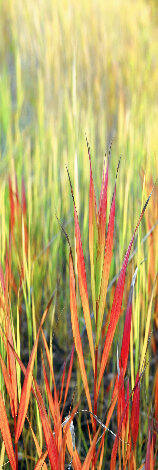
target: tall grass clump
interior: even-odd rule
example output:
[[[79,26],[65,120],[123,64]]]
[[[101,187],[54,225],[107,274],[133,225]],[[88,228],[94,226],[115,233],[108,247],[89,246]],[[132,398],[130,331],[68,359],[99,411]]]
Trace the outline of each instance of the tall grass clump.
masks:
[[[157,380],[156,361],[152,373],[155,382],[150,386],[149,371],[146,380],[146,388],[154,396],[147,407],[142,390],[144,386],[144,376],[151,360],[148,356],[148,343],[151,338],[152,312],[157,284],[156,273],[149,298],[145,324],[141,324],[140,291],[136,292],[134,315],[131,313],[136,279],[141,268],[141,263],[135,268],[126,300],[125,314],[123,321],[123,334],[118,328],[122,315],[122,304],[125,291],[125,277],[133,243],[145,211],[156,190],[154,184],[142,209],[124,257],[121,269],[117,277],[114,289],[108,299],[110,268],[113,256],[115,211],[116,211],[116,180],[114,186],[108,220],[107,215],[108,184],[110,167],[111,145],[107,156],[104,160],[101,189],[98,209],[95,195],[90,148],[87,141],[90,170],[89,197],[89,244],[91,291],[91,302],[88,291],[87,278],[78,217],[70,175],[67,169],[74,209],[76,261],[76,276],[71,246],[65,227],[61,226],[69,246],[69,290],[72,333],[78,361],[73,372],[74,345],[70,354],[69,367],[66,380],[66,361],[63,365],[60,388],[56,384],[56,368],[59,360],[54,360],[46,338],[44,323],[55,297],[53,293],[43,314],[37,329],[36,324],[33,296],[31,292],[31,270],[29,230],[27,218],[27,205],[24,182],[22,180],[22,189],[21,202],[15,179],[15,193],[9,180],[10,211],[9,230],[9,244],[6,248],[4,266],[0,265],[1,297],[1,321],[0,325],[1,347],[0,361],[1,365],[0,426],[2,441],[1,459],[3,464],[6,450],[11,468],[17,470],[21,455],[28,469],[32,460],[35,469],[39,468],[65,469],[67,451],[69,455],[69,468],[102,468],[107,461],[111,470],[116,468],[118,458],[120,468],[150,468],[156,468],[157,422]],[[21,342],[20,323],[24,301],[28,328],[28,347],[29,357],[26,367],[20,357]],[[40,337],[42,337],[43,349],[41,360],[45,388],[38,386],[39,357],[37,349]],[[81,379],[78,385],[81,395],[77,403],[73,392],[78,373]],[[146,439],[145,453],[143,449],[142,413],[145,413]],[[16,252],[19,272],[16,280],[11,267]],[[81,430],[78,449],[74,421],[79,416],[77,427]],[[17,306],[17,324],[13,322],[12,307],[13,299]],[[65,410],[68,394],[72,401],[68,415]],[[106,381],[113,362],[114,370],[110,383]],[[111,456],[108,455],[107,442],[111,449]],[[88,416],[83,426],[82,416]],[[117,179],[120,164],[119,160],[116,176]],[[110,445],[107,439],[107,433],[110,437]],[[109,404],[105,405],[109,394]],[[25,439],[23,446],[21,436]],[[26,337],[22,341],[25,346]],[[113,429],[108,427],[113,423]]]
[[[158,101],[157,97],[158,67],[157,45],[158,41],[157,17],[158,9],[156,0],[119,0],[86,2],[39,0],[30,4],[30,0],[0,0],[0,332],[0,389],[1,399],[0,467],[10,459],[10,467],[33,469],[41,466],[54,468],[66,466],[77,468],[90,466],[100,468],[115,466],[137,468],[157,468],[157,414],[158,404],[157,340],[158,320],[157,283],[158,261],[157,241],[158,233],[158,202],[155,181],[158,174],[157,158],[158,138],[157,127]],[[112,138],[114,150],[106,153],[101,186],[102,163],[105,141],[108,145]],[[133,244],[129,245],[135,227],[151,192],[150,202],[132,240]],[[85,129],[91,141],[91,153],[88,145],[88,159],[84,137]],[[118,155],[122,155],[119,171],[116,172]]]

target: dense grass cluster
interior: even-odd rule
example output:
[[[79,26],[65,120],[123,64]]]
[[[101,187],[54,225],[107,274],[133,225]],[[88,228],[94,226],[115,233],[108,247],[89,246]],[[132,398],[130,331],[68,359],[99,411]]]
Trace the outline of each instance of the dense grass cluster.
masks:
[[[14,469],[21,457],[21,468],[34,468],[41,452],[48,452],[45,456],[48,467],[54,468],[59,449],[61,469],[65,458],[65,445],[74,459],[74,468],[88,468],[88,462],[94,470],[97,461],[109,467],[112,448],[124,469],[128,458],[132,468],[140,468],[145,460],[156,469],[155,438],[157,431],[158,391],[156,370],[158,331],[157,273],[158,269],[158,199],[155,187],[135,238],[128,265],[115,335],[108,350],[104,347],[117,283],[125,254],[141,212],[158,174],[157,154],[158,142],[157,124],[158,106],[158,59],[157,54],[158,32],[158,12],[156,2],[121,0],[87,2],[39,0],[34,2],[15,0],[0,0],[0,328],[0,390],[7,414],[15,455]],[[32,369],[35,381],[34,388],[29,396],[28,421],[22,422],[16,418],[22,390],[26,393],[21,368],[27,365],[34,345],[34,358],[28,369],[28,380],[31,388]],[[108,232],[108,219],[115,198],[114,245],[106,284],[102,271],[105,236]],[[108,161],[108,191],[103,204],[107,211],[106,222],[99,213],[94,216],[96,206],[100,207],[102,196],[100,192],[103,157],[106,149],[107,153],[105,169]],[[94,413],[117,435],[113,449],[114,435],[108,432],[102,437],[99,455],[95,432],[98,425],[93,417],[84,413],[75,414],[78,406]],[[126,368],[121,355],[125,316],[131,307],[130,345]],[[82,353],[78,348],[75,333],[77,323],[73,324],[72,310],[76,308],[72,302],[72,290],[76,277],[76,289],[73,293],[76,303],[86,374],[83,374]],[[75,457],[72,450],[72,435],[62,422],[70,409],[74,407],[76,443]],[[135,399],[139,402],[139,426],[135,443],[128,435],[129,422],[134,428],[135,420],[132,408]],[[4,447],[5,437],[0,438],[0,466],[8,460]],[[99,308],[101,280],[107,289],[106,304]],[[129,412],[119,430],[123,408],[127,407],[129,393]],[[51,297],[49,312],[43,326],[40,319]],[[114,196],[115,176],[120,154],[122,155],[117,181],[116,197]],[[49,454],[48,432],[58,448]],[[88,158],[85,140],[85,130],[91,143],[91,154]],[[94,179],[95,194],[89,195],[89,161],[91,184]],[[46,376],[50,369],[50,392],[53,384],[53,402],[50,397]],[[86,263],[86,288],[80,285]],[[138,269],[135,288],[130,286],[137,265]],[[74,197],[75,235],[71,190]],[[73,361],[73,340],[78,357]],[[44,344],[45,356],[41,360],[40,349]],[[48,413],[44,427],[44,404]],[[52,429],[48,428],[50,413],[52,417]],[[22,362],[15,360],[15,351]],[[108,147],[113,139],[112,153]],[[128,457],[127,440],[131,452]],[[68,174],[72,183],[70,192]],[[61,225],[66,233],[61,235]],[[15,393],[12,397],[11,382]],[[97,252],[99,262],[94,261]],[[66,240],[67,233],[71,249]],[[88,297],[84,297],[87,288]]]

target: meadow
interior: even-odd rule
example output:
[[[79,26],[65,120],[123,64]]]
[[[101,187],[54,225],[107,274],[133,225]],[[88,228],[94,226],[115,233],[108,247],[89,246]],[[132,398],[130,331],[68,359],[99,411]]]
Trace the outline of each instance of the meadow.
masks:
[[[0,468],[24,469],[47,468],[102,469],[156,469],[158,465],[158,376],[157,355],[158,333],[158,186],[158,135],[157,128],[158,106],[158,58],[157,54],[158,34],[158,9],[156,1],[137,0],[83,1],[20,0],[0,0],[0,364]]]

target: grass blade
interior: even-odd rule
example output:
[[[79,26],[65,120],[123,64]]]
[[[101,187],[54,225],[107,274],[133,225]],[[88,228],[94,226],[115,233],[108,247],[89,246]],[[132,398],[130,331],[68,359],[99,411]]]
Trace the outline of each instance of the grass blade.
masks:
[[[142,219],[143,215],[148,204],[154,188],[154,186],[142,210],[132,237],[125,255],[123,263],[117,284],[114,296],[110,317],[110,320],[104,346],[102,357],[98,382],[98,394],[102,379],[107,362],[114,335],[117,324],[120,314],[123,296],[125,280],[125,275],[128,262],[130,253],[132,247],[136,232]]]
[[[98,236],[97,221],[97,211],[96,198],[93,180],[92,169],[90,150],[90,148],[87,140],[87,146],[90,165],[90,176],[89,197],[89,251],[90,255],[91,275],[91,283],[92,297],[93,305],[94,317],[96,320],[96,294],[95,277],[96,263],[97,241]]]
[[[42,450],[39,444],[36,436],[33,430],[30,422],[28,418],[29,417],[26,417],[28,421],[30,427],[34,442],[36,447],[37,453],[39,458],[43,456],[42,455],[44,456],[44,454],[42,454]],[[43,463],[43,469],[46,470],[47,470],[47,466],[46,463]],[[48,453],[48,452],[47,450],[46,453],[46,457]],[[39,461],[38,459],[38,461],[37,464]]]
[[[82,305],[84,316],[86,327],[90,350],[93,368],[93,371],[95,367],[94,364],[95,363],[94,356],[94,348],[92,330],[91,318],[90,313],[88,295],[87,285],[86,274],[84,258],[82,245],[81,236],[78,218],[77,211],[75,205],[74,196],[69,173],[67,168],[70,185],[73,200],[74,206],[74,210],[75,232],[76,245],[77,259],[77,265],[78,277],[79,287]]]
[[[68,374],[67,379],[65,391],[64,400],[62,411],[62,415],[63,413],[66,401],[69,388],[71,376],[73,363],[74,351],[74,344],[72,350],[70,360],[70,362]]]
[[[15,443],[17,443],[21,434],[27,411],[29,402],[30,394],[32,382],[32,375],[35,357],[36,356],[39,337],[41,329],[53,299],[53,296],[52,296],[43,314],[42,318],[37,335],[37,337],[34,345],[32,350],[28,365],[26,371],[24,382],[21,394],[20,404],[19,407],[17,425],[15,439]]]
[[[10,398],[10,403],[12,416],[14,419],[15,415],[14,400],[14,392],[12,386],[11,380],[9,374],[2,357],[0,353],[0,360],[2,371],[3,376],[5,383],[8,394]]]
[[[132,403],[131,418],[130,422],[131,432],[132,443],[135,450],[138,434],[139,424],[139,417],[140,399],[140,385],[139,370],[136,377],[133,399]]]
[[[105,247],[104,261],[103,266],[103,270],[101,284],[99,299],[98,321],[97,329],[96,344],[100,343],[99,342],[100,335],[102,324],[105,305],[107,289],[110,269],[112,256],[113,242],[114,223],[115,213],[115,204],[116,186],[115,186],[110,213],[109,220],[108,229]]]
[[[88,403],[89,407],[89,409],[92,413],[92,407],[89,389],[85,367],[84,360],[83,352],[80,333],[78,320],[77,309],[76,297],[75,286],[75,278],[73,264],[71,252],[70,251],[69,258],[69,267],[70,289],[70,302],[71,318],[73,335],[79,362],[80,370],[83,382]]]
[[[100,430],[99,428],[95,435],[93,439],[92,443],[87,454],[86,458],[82,467],[82,470],[88,470],[93,459],[94,455],[95,448],[98,437],[99,431]]]
[[[48,451],[46,450],[39,458],[39,459],[35,466],[34,470],[41,470],[42,466],[44,469],[44,465],[46,457],[47,457]]]
[[[153,287],[150,301],[148,311],[146,322],[145,335],[143,343],[143,347],[141,356],[140,365],[140,370],[142,369],[144,362],[147,346],[149,334],[150,324],[151,319],[152,307],[153,299],[156,286],[156,283],[158,283],[158,273],[155,278]]]
[[[121,351],[119,365],[121,367],[123,367],[123,370],[124,376],[126,371],[128,358],[129,349],[130,339],[131,324],[132,312],[132,302],[134,287],[136,279],[138,268],[136,268],[132,279],[129,295],[126,313],[125,320],[123,335]]]
[[[44,405],[42,397],[40,393],[40,391],[36,381],[34,381],[34,383],[37,395],[39,411],[41,419],[44,435],[47,447],[49,459],[50,459],[51,469],[54,470],[54,469],[59,470],[59,464],[57,448],[55,442],[55,441],[52,430],[51,429],[50,424]]]
[[[12,470],[16,470],[16,463],[15,456],[12,443],[9,425],[7,416],[3,400],[1,390],[0,392],[0,429],[5,446],[6,450],[9,460]]]
[[[106,235],[106,223],[107,201],[107,197],[108,175],[108,170],[109,168],[107,164],[107,167],[103,186],[103,190],[100,202],[100,204],[98,216],[98,232],[97,253],[96,274],[96,300],[98,300],[100,296],[100,289],[102,278],[102,274],[104,258],[105,245]]]

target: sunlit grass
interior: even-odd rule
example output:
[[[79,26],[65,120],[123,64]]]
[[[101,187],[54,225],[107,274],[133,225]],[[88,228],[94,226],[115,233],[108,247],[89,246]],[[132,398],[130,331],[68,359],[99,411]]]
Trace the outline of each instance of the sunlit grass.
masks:
[[[110,280],[119,273],[126,250],[142,207],[157,176],[158,167],[157,162],[158,134],[157,130],[158,98],[157,92],[158,74],[157,43],[158,39],[156,2],[123,0],[107,2],[102,0],[89,2],[39,0],[31,4],[29,0],[0,0],[0,7],[0,261],[4,270],[6,249],[9,245],[9,217],[10,213],[8,179],[10,174],[15,201],[18,187],[20,204],[22,204],[22,178],[25,184],[27,205],[28,251],[25,253],[24,219],[16,220],[16,244],[12,249],[12,269],[15,281],[19,281],[19,266],[23,258],[24,277],[16,295],[12,292],[12,310],[16,350],[20,355],[20,316],[19,307],[22,299],[23,318],[26,322],[29,353],[35,340],[42,311],[55,288],[56,298],[53,308],[53,324],[50,315],[48,319],[52,339],[54,330],[60,346],[64,345],[64,355],[68,354],[72,345],[72,334],[70,329],[68,248],[59,226],[56,216],[69,234],[74,255],[75,271],[77,275],[73,219],[73,208],[66,170],[67,164],[72,181],[81,230],[83,249],[87,266],[89,266],[88,241],[88,206],[89,164],[85,139],[85,131],[91,144],[92,163],[97,199],[99,195],[104,152],[108,150],[111,139],[113,140],[110,162],[108,207],[109,214],[112,193],[119,156],[122,156],[117,183],[114,257],[111,265]],[[157,200],[154,194],[146,215],[140,227],[135,247],[139,249],[129,265],[123,307],[127,304],[131,278],[137,263],[138,274],[133,307],[130,366],[131,370],[131,387],[133,387],[143,347],[145,331],[153,285],[158,266],[158,252],[156,248],[157,228],[153,233],[153,246],[150,237],[142,245],[141,240],[158,219]],[[145,372],[146,397],[148,402],[149,367]],[[154,307],[151,309],[151,331],[154,327]],[[21,374],[17,364],[19,396]],[[3,389],[3,378],[0,371],[0,389]],[[90,277],[87,277],[88,289],[90,295]],[[81,384],[79,375],[77,384],[79,393]],[[124,315],[119,325],[123,331]],[[0,342],[0,348],[5,358],[5,352]],[[111,290],[107,301],[111,303]],[[3,312],[0,306],[0,319]],[[38,411],[36,411],[40,430]],[[35,374],[38,367],[35,362]]]

